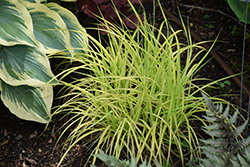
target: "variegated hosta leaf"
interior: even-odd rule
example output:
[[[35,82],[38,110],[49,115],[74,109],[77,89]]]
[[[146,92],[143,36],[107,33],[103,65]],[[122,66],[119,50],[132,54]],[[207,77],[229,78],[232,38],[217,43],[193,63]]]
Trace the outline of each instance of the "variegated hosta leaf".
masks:
[[[86,50],[88,42],[88,39],[86,34],[86,30],[82,27],[73,13],[66,9],[55,3],[47,3],[46,6],[52,10],[58,13],[61,17],[65,23],[69,31],[70,35],[70,41],[73,48],[75,48],[74,50],[75,54],[80,53],[84,53],[84,50]],[[76,48],[80,48],[81,49],[76,49]]]
[[[27,2],[34,3],[39,3],[44,1],[36,0],[18,0],[19,2],[23,3]]]
[[[33,23],[35,38],[43,45],[45,49],[47,54],[53,54],[64,51],[66,53],[70,56],[74,55],[73,54],[73,49],[70,43],[70,35],[67,29],[66,25],[58,13],[49,9],[45,5],[41,4],[25,2],[24,4],[30,13]]]
[[[0,0],[0,44],[3,45],[8,46],[12,46],[18,44],[20,44],[32,46],[36,46],[35,38],[33,32],[33,26],[31,17],[29,13],[25,7],[20,3],[16,0]]]
[[[17,86],[12,86],[5,83],[4,81],[0,80],[1,98],[6,107],[8,107],[10,111],[18,117],[25,120],[35,121],[41,123],[46,123],[49,121],[50,117],[50,110],[52,105],[53,95],[53,90],[51,85],[47,85],[42,87],[33,87],[25,85]]]
[[[76,52],[84,53],[84,50],[87,48],[88,40],[86,33],[86,31],[81,25],[78,21],[74,14],[68,10],[55,3],[47,3],[46,6],[58,13],[64,21],[68,29],[70,34],[70,38],[71,44],[73,48],[81,48],[79,49],[75,49],[75,53]]]
[[[39,86],[43,85],[48,82],[51,81],[51,83],[57,83],[57,79],[53,79],[54,75],[51,70],[49,61],[46,55],[45,54],[41,44],[40,43],[41,47],[38,48],[32,47],[25,45],[18,45],[6,47],[5,46],[1,46],[0,51],[0,78],[5,82],[13,86],[22,85]]]

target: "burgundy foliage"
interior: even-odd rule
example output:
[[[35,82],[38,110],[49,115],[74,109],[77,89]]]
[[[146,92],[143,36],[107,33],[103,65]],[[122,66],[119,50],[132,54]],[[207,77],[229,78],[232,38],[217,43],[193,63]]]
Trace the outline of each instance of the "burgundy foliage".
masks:
[[[118,17],[114,9],[113,3],[114,4],[117,10],[121,13],[122,13],[121,17],[123,21],[129,28],[134,29],[136,28],[136,24],[138,24],[138,20],[135,14],[131,12],[129,12],[129,8],[130,6],[127,0],[78,0],[77,2],[81,7],[84,13],[85,13],[90,17],[96,17],[96,15],[100,16],[102,14],[106,20],[107,20],[112,23],[112,21],[116,19],[117,22],[117,17]],[[133,4],[138,4],[144,0],[131,0],[129,1]],[[104,32],[102,32],[102,35],[107,34]],[[140,16],[141,20],[143,18],[141,14]],[[103,28],[103,26],[101,26],[98,28]],[[127,17],[123,17],[124,14]]]

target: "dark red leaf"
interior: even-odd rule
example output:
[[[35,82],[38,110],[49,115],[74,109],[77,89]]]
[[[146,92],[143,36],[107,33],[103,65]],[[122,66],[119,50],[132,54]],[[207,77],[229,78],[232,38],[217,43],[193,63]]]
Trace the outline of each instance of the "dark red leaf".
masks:
[[[103,13],[105,19],[117,17],[117,15],[113,8],[111,4],[107,4],[107,5],[102,4],[101,6],[100,4],[100,8]]]
[[[123,18],[124,23],[130,28],[133,29],[135,29],[138,24],[138,19],[134,13],[130,15],[129,14],[128,18]],[[139,15],[140,18],[143,22],[143,16],[141,15]]]
[[[134,3],[139,4],[141,2],[143,2],[143,0],[130,0],[130,1],[133,5]]]
[[[114,3],[116,7],[120,8],[124,6],[127,2],[127,0],[113,0]]]
[[[90,17],[97,17],[93,14],[100,15],[100,13],[98,9],[96,4],[93,2],[92,4],[88,4],[83,6],[82,7],[83,12],[85,13]]]
[[[97,4],[99,4],[106,3],[110,0],[92,0]]]
[[[101,34],[102,35],[106,35],[108,33],[104,30],[107,30],[106,26],[100,24],[98,27]]]

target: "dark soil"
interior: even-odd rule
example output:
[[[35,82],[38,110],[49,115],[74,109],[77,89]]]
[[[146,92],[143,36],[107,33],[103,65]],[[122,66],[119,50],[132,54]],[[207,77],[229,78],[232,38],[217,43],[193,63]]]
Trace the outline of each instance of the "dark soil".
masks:
[[[67,137],[67,134],[62,137],[55,148],[55,144],[63,129],[58,131],[59,128],[64,124],[66,119],[60,120],[60,116],[55,117],[45,131],[45,125],[33,122],[21,120],[9,112],[7,108],[1,103],[1,108],[2,117],[0,117],[0,167],[31,167],[36,166],[43,167],[55,167],[59,161],[62,155],[69,146],[64,143]],[[179,6],[182,17],[186,23],[189,22],[189,27],[198,34],[205,40],[214,40],[219,35],[218,41],[215,43],[214,49],[235,73],[239,73],[241,69],[243,34],[244,29],[243,24],[239,24],[235,15],[225,1],[221,0],[173,0],[174,8],[172,5],[170,0],[161,4],[178,17],[178,11],[176,7]],[[215,85],[218,89],[207,90],[211,96],[219,96],[224,98],[231,103],[239,106],[240,102],[240,90],[231,79],[226,79],[232,84],[223,86]],[[88,157],[90,151],[83,145],[80,144],[73,147],[67,155],[61,166],[67,166],[80,167],[84,166],[85,162]],[[200,71],[196,77],[202,78],[203,77],[215,80],[228,76],[213,58]],[[94,21],[93,19],[88,17],[73,3],[62,3],[62,5],[72,10],[76,15],[84,27],[92,26],[89,24]],[[246,50],[244,66],[244,82],[249,89],[250,85],[250,36],[246,41]],[[242,103],[243,109],[247,109],[248,103],[248,98],[243,94]],[[150,1],[144,3],[150,6]],[[88,31],[91,34],[95,35],[95,32]],[[175,27],[173,22],[174,29],[179,29]],[[180,166],[178,163],[174,166]],[[226,94],[226,96],[220,96]]]

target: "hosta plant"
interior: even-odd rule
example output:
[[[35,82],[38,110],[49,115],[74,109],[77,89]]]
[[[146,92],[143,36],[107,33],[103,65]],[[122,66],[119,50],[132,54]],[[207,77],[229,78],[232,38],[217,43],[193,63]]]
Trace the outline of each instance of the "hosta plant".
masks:
[[[51,70],[47,54],[54,54],[59,52],[72,57],[75,51],[83,53],[83,49],[86,45],[87,42],[86,35],[78,33],[74,31],[85,31],[80,25],[74,15],[69,11],[54,3],[42,4],[36,0],[0,0],[0,71],[0,82],[1,98],[3,102],[9,109],[12,113],[25,120],[30,120],[42,123],[47,123],[50,118],[50,110],[53,98],[53,93],[52,84],[58,83],[54,75]],[[76,50],[77,48],[81,48],[81,50]]]
[[[231,117],[230,113],[230,109],[229,105],[224,109],[221,103],[214,105],[210,99],[206,95],[202,94],[205,100],[208,108],[207,116],[203,117],[212,124],[204,127],[204,132],[213,138],[200,141],[204,144],[200,147],[202,151],[202,153],[206,156],[201,160],[201,164],[198,166],[207,167],[227,166],[230,167],[245,167],[250,166],[250,137],[246,138],[247,139],[242,138],[241,134],[245,128],[248,123],[247,119],[244,124],[240,126],[236,127],[235,125],[237,118],[238,114],[238,110],[235,111]]]
[[[200,67],[207,54],[203,55],[201,61],[193,63],[197,56],[204,50],[197,44],[193,44],[188,31],[184,31],[188,38],[187,45],[181,43],[178,36],[183,31],[174,31],[169,24],[161,7],[160,11],[164,19],[161,25],[157,28],[147,22],[146,16],[141,20],[139,14],[130,2],[133,11],[136,15],[139,23],[133,32],[124,24],[119,27],[103,19],[106,27],[103,31],[107,31],[108,41],[105,43],[107,47],[103,46],[101,40],[97,40],[88,35],[91,44],[88,51],[88,54],[84,54],[82,58],[74,59],[71,61],[77,61],[79,65],[63,71],[61,81],[63,77],[70,76],[74,79],[71,83],[62,82],[66,87],[61,91],[64,95],[65,102],[58,107],[54,114],[66,113],[74,116],[65,125],[65,130],[62,135],[69,129],[75,128],[70,134],[68,140],[71,144],[69,150],[77,143],[81,141],[88,142],[93,148],[93,153],[97,153],[99,148],[104,150],[108,155],[112,155],[118,158],[121,154],[135,157],[137,162],[142,161],[147,157],[151,161],[157,161],[162,164],[165,162],[171,162],[173,156],[177,155],[178,159],[184,164],[184,150],[188,151],[191,159],[198,156],[196,146],[199,142],[195,132],[190,124],[190,120],[195,119],[195,113],[204,110],[204,102],[201,97],[194,97],[196,91],[194,91],[196,86],[193,82],[193,77]],[[193,54],[193,48],[201,49],[199,53]],[[181,65],[181,58],[182,55],[186,58],[185,63]],[[118,13],[118,19],[122,20]],[[160,38],[164,39],[161,44]],[[67,155],[68,149],[63,157]],[[163,34],[163,29],[167,31]],[[63,159],[58,164],[59,167]]]

